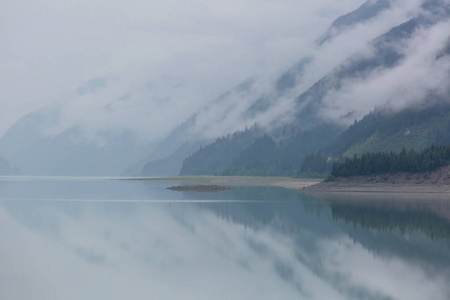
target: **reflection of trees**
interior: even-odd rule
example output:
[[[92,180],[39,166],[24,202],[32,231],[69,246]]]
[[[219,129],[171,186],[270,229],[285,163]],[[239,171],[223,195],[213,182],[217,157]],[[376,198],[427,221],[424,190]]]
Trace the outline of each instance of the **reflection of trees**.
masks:
[[[436,268],[433,270],[442,270],[442,266],[450,266],[450,225],[447,220],[434,214],[428,207],[394,206],[383,206],[373,203],[336,203],[330,202],[332,217],[348,235],[352,239],[378,256],[394,256],[413,261],[421,264],[425,263]]]
[[[437,216],[433,210],[429,207],[406,205],[399,203],[395,205],[382,205],[378,202],[345,202],[322,201],[318,199],[283,189],[263,188],[232,188],[233,199],[241,199],[256,200],[256,202],[208,203],[201,204],[201,208],[213,211],[218,217],[253,230],[258,230],[268,227],[282,233],[290,236],[299,248],[313,256],[319,250],[317,242],[338,237],[346,236],[362,246],[377,256],[392,256],[433,266],[437,270],[444,265],[450,265],[450,224],[445,218]],[[270,200],[270,202],[258,201],[257,200]]]
[[[269,225],[288,234],[295,234],[300,230],[306,230],[314,232],[319,235],[331,236],[332,234],[336,234],[337,230],[333,225],[328,205],[324,202],[285,188],[263,187],[233,187],[227,197],[225,193],[216,196],[230,199],[245,200],[242,202],[233,202],[207,203],[201,204],[202,207],[212,211],[219,217],[225,220],[256,230]],[[322,213],[326,217],[321,218]],[[200,198],[205,195],[199,195]]]
[[[358,205],[356,204],[341,204],[331,203],[332,215],[334,219],[342,219],[347,223],[353,223],[354,226],[358,225],[367,229],[383,231],[390,231],[398,229],[403,233],[408,230],[421,232],[432,238],[450,239],[450,223],[446,220],[425,209],[421,210],[407,210],[401,211],[390,208],[388,209],[380,207]]]

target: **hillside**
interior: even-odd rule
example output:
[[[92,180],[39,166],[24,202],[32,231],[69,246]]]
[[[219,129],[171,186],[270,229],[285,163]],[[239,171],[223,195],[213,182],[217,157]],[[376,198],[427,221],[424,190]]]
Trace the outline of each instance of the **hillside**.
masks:
[[[427,0],[412,4],[388,0],[365,1],[354,10],[336,18],[318,38],[313,50],[299,56],[296,63],[286,67],[269,76],[258,74],[245,80],[219,97],[212,100],[173,132],[156,148],[163,151],[152,151],[147,161],[158,161],[153,164],[155,170],[162,166],[163,161],[171,164],[171,168],[179,164],[181,170],[181,160],[170,155],[190,140],[204,146],[218,138],[241,131],[247,126],[258,123],[277,144],[276,152],[284,156],[291,151],[277,134],[286,126],[294,128],[296,132],[314,131],[316,127],[325,123],[339,126],[351,124],[355,119],[359,120],[377,106],[391,105],[397,109],[408,107],[412,103],[424,101],[430,94],[447,94],[445,87],[448,58],[447,37],[433,41],[432,48],[423,47],[427,43],[423,38],[446,22],[450,14],[450,5],[443,1]],[[298,157],[288,154],[287,160],[294,164],[288,172],[281,162],[266,162],[266,166],[278,170],[270,174],[293,174],[307,153]],[[253,174],[235,157],[237,161],[227,170],[234,174]],[[321,144],[308,146],[303,142],[299,148],[314,152],[327,146],[328,140]],[[346,48],[343,54],[336,46],[350,38],[354,46]],[[350,149],[349,155],[370,150],[373,145],[361,145],[361,149]],[[374,136],[367,142],[376,144],[385,137]],[[379,147],[388,149],[399,137],[393,137],[393,141]],[[420,79],[431,74],[434,80],[424,81]],[[393,14],[402,15],[397,20],[388,19]],[[191,167],[183,169],[183,174],[191,172]],[[418,143],[412,142],[405,147],[413,147]],[[194,152],[185,152],[186,158]],[[213,172],[221,172],[223,166]],[[328,59],[335,56],[332,64]],[[401,140],[396,148],[400,151]],[[426,146],[429,141],[419,142]],[[416,139],[425,139],[426,135]]]
[[[340,177],[369,176],[376,175],[393,174],[401,172],[413,173],[430,172],[435,170],[450,163],[450,145],[443,145],[437,146],[433,145],[419,152],[412,150],[406,151],[404,148],[400,153],[390,152],[369,153],[351,158],[346,157],[344,161],[334,162],[331,173],[331,177],[335,178]]]
[[[245,129],[244,131],[239,131],[229,135],[219,138],[214,142],[204,147],[200,147],[197,152],[195,152],[184,160],[181,168],[180,175],[215,175],[222,174],[223,172],[239,154],[252,144],[262,134],[261,130],[256,126],[254,126],[249,129]]]
[[[350,126],[347,130],[338,136],[329,146],[324,149],[325,153],[334,157],[342,156],[353,157],[355,154],[359,156],[365,153],[373,153],[381,151],[388,151],[399,152],[404,148],[408,150],[412,149],[421,150],[433,144],[437,145],[450,144],[450,104],[443,102],[438,102],[437,104],[425,106],[418,106],[406,109],[396,113],[389,111],[377,110],[365,116],[364,118]]]
[[[222,137],[215,142],[207,146],[203,147],[184,160],[181,175],[229,175],[252,176],[295,176],[297,173],[305,156],[326,146],[342,131],[342,128],[333,124],[323,124],[312,129],[304,131],[295,131],[295,128],[289,127],[285,127],[281,132],[276,132],[257,137],[257,135],[249,136],[253,139],[246,139],[244,144],[238,137],[243,133],[236,133],[229,137]]]
[[[198,175],[202,174],[217,175],[298,176],[322,176],[331,171],[332,161],[348,157],[352,158],[356,155],[359,157],[368,153],[388,152],[399,153],[404,149],[408,151],[420,151],[432,145],[441,145],[450,144],[450,104],[441,101],[434,104],[420,105],[396,112],[378,109],[353,124],[345,130],[333,124],[325,124],[306,131],[295,132],[293,128],[290,133],[285,132],[282,138],[276,139],[276,136],[267,134],[258,138],[254,135],[244,143],[238,137],[240,133],[235,133],[232,138],[224,137],[211,144],[200,149],[184,160],[181,175]]]

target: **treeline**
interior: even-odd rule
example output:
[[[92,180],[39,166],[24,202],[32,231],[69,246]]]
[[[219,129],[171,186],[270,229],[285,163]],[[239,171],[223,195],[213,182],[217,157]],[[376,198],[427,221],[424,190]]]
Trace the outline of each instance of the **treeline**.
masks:
[[[214,142],[206,146],[202,147],[183,161],[182,168],[179,175],[220,175],[240,153],[250,146],[256,139],[262,135],[261,129],[256,125],[253,126],[242,131],[238,131],[230,135],[219,138]]]
[[[201,148],[183,161],[180,175],[198,175],[253,176],[297,176],[305,157],[329,144],[337,135],[341,129],[335,125],[323,124],[307,130],[302,131],[295,128],[285,127],[279,132],[274,132],[270,135],[263,133],[256,125],[242,132],[238,132],[218,139],[213,143]],[[312,170],[312,165],[317,165],[311,161],[311,165],[304,167],[304,171],[318,173]],[[328,172],[332,169],[330,164]]]
[[[433,145],[420,152],[412,150],[406,151],[404,148],[400,153],[390,152],[381,152],[364,154],[358,157],[355,155],[352,159],[347,158],[342,162],[335,162],[332,168],[331,177],[346,177],[357,176],[378,175],[387,173],[406,172],[415,173],[420,172],[433,171],[440,167],[450,163],[450,145],[437,146]]]
[[[328,124],[323,124],[307,130],[294,132],[290,135],[278,140],[269,135],[265,135],[255,140],[252,144],[233,160],[230,166],[222,172],[222,175],[247,176],[294,176],[298,175],[305,157],[309,154],[314,152],[328,145],[338,133],[341,129],[334,125]]]
[[[328,157],[323,156],[321,150],[316,153],[310,154],[305,157],[298,172],[296,176],[298,178],[323,178],[327,177],[330,173],[332,168],[333,163],[331,158],[326,158]]]

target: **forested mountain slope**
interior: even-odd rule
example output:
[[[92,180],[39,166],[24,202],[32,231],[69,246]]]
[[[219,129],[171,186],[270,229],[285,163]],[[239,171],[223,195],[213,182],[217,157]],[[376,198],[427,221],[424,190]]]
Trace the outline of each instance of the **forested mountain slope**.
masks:
[[[253,140],[246,139],[246,144],[237,138],[224,137],[209,145],[201,148],[186,159],[184,160],[181,175],[195,175],[204,174],[256,176],[294,176],[298,171],[305,156],[326,146],[342,131],[342,128],[333,124],[326,124],[304,131],[297,131],[293,128],[286,127],[278,140],[266,133],[256,139],[256,135],[251,136]],[[232,137],[241,135],[244,133],[236,133]]]
[[[350,157],[356,154],[358,155],[382,151],[388,151],[399,152],[404,148],[408,150],[410,149],[421,150],[433,144],[437,145],[450,144],[450,103],[443,102],[425,107],[419,106],[406,109],[396,113],[380,110],[375,111],[367,115],[361,120],[356,122],[334,140],[328,147],[324,149],[326,154],[336,157],[342,155]]]
[[[379,109],[366,115],[362,120],[356,122],[345,130],[334,124],[325,124],[314,128],[310,130],[286,133],[283,139],[277,140],[269,135],[259,132],[260,136],[254,135],[244,143],[237,137],[245,133],[237,133],[231,137],[224,137],[209,145],[201,148],[183,162],[182,175],[198,175],[202,174],[233,175],[278,176],[295,176],[301,173],[312,175],[321,175],[331,170],[332,161],[347,157],[360,156],[367,153],[388,152],[400,153],[403,149],[419,151],[432,145],[441,145],[450,144],[450,103],[444,102],[413,107],[397,112],[385,109]]]

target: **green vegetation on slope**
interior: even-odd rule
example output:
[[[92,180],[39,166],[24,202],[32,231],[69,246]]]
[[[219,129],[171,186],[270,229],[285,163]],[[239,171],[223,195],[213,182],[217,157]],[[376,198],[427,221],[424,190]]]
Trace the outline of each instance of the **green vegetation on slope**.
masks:
[[[333,142],[330,146],[326,148],[325,152],[335,156],[344,155],[342,156],[351,157],[362,154],[388,151],[399,152],[404,148],[418,151],[435,144],[435,145],[450,144],[450,104],[441,103],[435,105],[423,108],[411,108],[403,110],[397,113],[383,113],[379,111],[368,114],[361,120],[352,125]]]
[[[199,149],[183,161],[182,168],[179,175],[219,175],[231,164],[232,160],[253,143],[262,133],[260,129],[256,126],[252,126],[251,128],[236,132],[218,139],[214,142]]]
[[[324,124],[307,131],[301,131],[296,133],[289,137],[277,142],[271,137],[266,135],[257,140],[245,150],[232,162],[231,166],[224,171],[223,175],[261,176],[297,176],[305,156],[318,150],[328,145],[339,132],[340,128],[336,126],[328,124]]]
[[[276,134],[264,135],[262,131],[256,127],[217,139],[214,143],[201,148],[184,160],[180,175],[229,175],[264,176],[326,177],[330,172],[334,160],[344,161],[345,157],[367,157],[367,153],[400,153],[402,149],[420,151],[432,145],[450,144],[450,104],[444,103],[439,103],[432,105],[409,108],[396,113],[378,110],[367,115],[340,134],[342,129],[332,124],[324,124],[306,131],[294,130],[285,135],[280,136]]]

